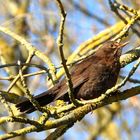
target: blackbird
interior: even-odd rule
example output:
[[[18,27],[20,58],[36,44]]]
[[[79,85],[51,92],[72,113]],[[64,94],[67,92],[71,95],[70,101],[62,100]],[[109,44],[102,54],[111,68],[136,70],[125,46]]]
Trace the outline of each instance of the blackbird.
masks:
[[[81,100],[86,100],[93,99],[98,97],[116,84],[117,78],[121,67],[120,66],[119,57],[120,59],[122,47],[125,46],[125,43],[123,44],[113,41],[109,41],[103,45],[92,55],[83,60],[83,61],[76,64],[72,67],[70,73],[71,73],[71,77],[73,84],[74,93],[73,93],[75,98]],[[53,87],[46,91],[34,97],[35,100],[42,106],[46,105],[58,99],[61,99],[65,101],[70,102],[68,95],[67,89],[68,89],[65,78],[62,79],[62,80]],[[16,105],[16,106],[21,112],[30,113],[36,110],[32,104],[28,99],[26,99],[21,102]]]

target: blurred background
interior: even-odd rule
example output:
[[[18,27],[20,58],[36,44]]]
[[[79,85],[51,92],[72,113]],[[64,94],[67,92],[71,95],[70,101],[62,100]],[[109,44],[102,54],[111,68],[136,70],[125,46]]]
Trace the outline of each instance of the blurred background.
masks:
[[[8,28],[23,37],[50,58],[56,66],[60,66],[60,59],[56,42],[58,35],[60,19],[58,8],[54,0],[4,0],[0,0],[0,25]],[[136,96],[124,101],[113,104],[99,109],[86,115],[82,121],[78,122],[63,135],[60,139],[63,140],[136,140],[140,139],[140,109],[139,96]],[[82,43],[98,34],[100,32],[119,22],[121,20],[111,11],[108,0],[61,0],[67,13],[64,37],[64,50],[66,58]],[[0,58],[1,56],[0,64],[13,63],[18,61],[25,62],[28,55],[28,51],[16,41],[3,33],[0,33]],[[46,77],[47,75],[44,74],[26,78],[29,90],[35,95],[47,90]],[[11,68],[0,69],[0,89],[6,90],[10,82],[11,81],[4,78],[15,74],[19,71],[14,67],[9,67]],[[136,25],[136,29],[139,29],[137,34],[132,31],[129,32],[129,35],[126,40],[130,42],[128,46],[124,48],[123,53],[124,53],[133,48],[137,47],[140,43],[140,26]],[[33,140],[43,140],[52,130],[49,131],[39,132],[29,134],[15,138],[13,140],[24,140],[28,139]],[[0,126],[0,134],[2,134],[24,127],[23,125],[15,123],[8,123]],[[133,80],[125,85],[121,90],[132,87],[140,83],[140,69],[138,69],[132,78],[137,80],[137,82]],[[118,0],[128,6],[138,10],[140,9],[140,0]],[[135,61],[122,69],[118,81],[121,81],[129,72]],[[22,89],[17,86],[14,86],[11,91],[20,95],[23,95]],[[0,103],[0,117],[7,115],[6,109]],[[43,65],[45,65],[39,58],[33,57],[32,63]],[[25,73],[35,72],[39,69],[33,68],[28,68]],[[38,113],[32,113],[27,117],[38,117]]]

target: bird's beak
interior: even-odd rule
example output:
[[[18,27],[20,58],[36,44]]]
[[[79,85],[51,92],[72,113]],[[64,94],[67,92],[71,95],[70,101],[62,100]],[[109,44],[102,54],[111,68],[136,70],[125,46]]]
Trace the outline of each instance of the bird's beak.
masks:
[[[124,43],[119,46],[119,48],[123,48],[125,46],[130,42],[128,41]]]

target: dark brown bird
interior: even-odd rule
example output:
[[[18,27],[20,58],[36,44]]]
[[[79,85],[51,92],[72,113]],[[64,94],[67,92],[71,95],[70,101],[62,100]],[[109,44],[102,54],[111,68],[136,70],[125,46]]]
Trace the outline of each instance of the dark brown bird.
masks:
[[[101,47],[101,48],[96,51],[96,53],[90,56],[81,62],[77,64],[74,65],[71,70],[71,76],[73,84],[75,98],[81,100],[86,100],[93,99],[98,97],[102,94],[106,92],[106,90],[112,87],[116,84],[117,78],[121,67],[120,66],[119,59],[121,55],[121,48],[126,45],[125,44],[121,44],[116,42],[110,41],[106,43]],[[65,101],[69,101],[67,90],[68,88],[66,84],[66,80],[64,79],[57,84],[52,88],[34,97],[38,102],[41,106],[47,105],[48,104],[58,99],[62,99]],[[25,100],[17,104],[16,106],[21,112],[30,113],[36,110],[28,99]]]

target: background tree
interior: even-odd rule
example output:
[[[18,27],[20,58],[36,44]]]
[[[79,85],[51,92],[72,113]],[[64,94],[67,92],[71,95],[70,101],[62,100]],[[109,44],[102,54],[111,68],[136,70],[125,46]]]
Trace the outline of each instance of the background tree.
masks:
[[[107,100],[102,99],[96,100],[91,104],[87,104],[81,107],[74,108],[73,104],[67,106],[64,102],[58,101],[55,103],[55,107],[50,105],[45,112],[39,106],[39,110],[45,113],[39,113],[38,111],[29,115],[17,116],[18,112],[14,104],[20,101],[24,94],[33,100],[29,93],[36,95],[44,91],[55,83],[61,77],[65,70],[60,69],[62,59],[59,54],[59,43],[63,42],[63,51],[68,64],[77,61],[79,58],[84,57],[94,51],[96,47],[109,40],[118,37],[127,32],[126,38],[122,37],[122,42],[129,41],[129,45],[123,50],[124,54],[120,60],[123,68],[118,79],[119,84],[128,74],[132,68],[135,62],[128,65],[131,61],[138,59],[137,64],[139,63],[140,50],[139,46],[140,42],[139,38],[140,36],[139,10],[140,4],[139,0],[124,0],[121,6],[119,1],[101,0],[83,0],[79,1],[73,0],[62,0],[62,2],[64,9],[61,6],[61,1],[57,0],[40,0],[36,1],[32,0],[26,0],[22,1],[18,0],[6,0],[0,2],[0,61],[1,64],[0,69],[0,82],[1,92],[0,97],[1,101],[0,108],[0,139],[6,139],[10,138],[17,139],[55,139],[63,135],[60,139],[87,139],[91,140],[96,139],[103,139],[117,140],[121,139],[125,140],[130,139],[139,139],[140,136],[139,131],[140,126],[139,117],[139,96],[134,96],[140,93],[140,86],[139,69],[137,69],[131,78],[127,79],[127,83],[120,90],[121,94],[117,96],[108,97]],[[61,10],[65,10],[67,14],[64,27],[59,25],[63,25],[62,19],[63,14]],[[121,102],[119,101],[128,98],[130,99]],[[123,4],[130,6],[131,8],[126,7]],[[60,32],[62,33],[63,39],[62,41]],[[59,29],[65,30],[63,33]],[[56,43],[59,38],[60,42]],[[112,104],[111,103],[116,101],[118,102]],[[53,120],[49,120],[50,116]],[[52,128],[57,128],[54,130],[50,129]],[[111,104],[111,105],[105,106],[107,104]],[[78,119],[80,121],[75,123]],[[29,132],[38,132],[36,133],[31,133]],[[24,135],[28,133],[30,135]],[[93,113],[88,113],[94,111]]]

